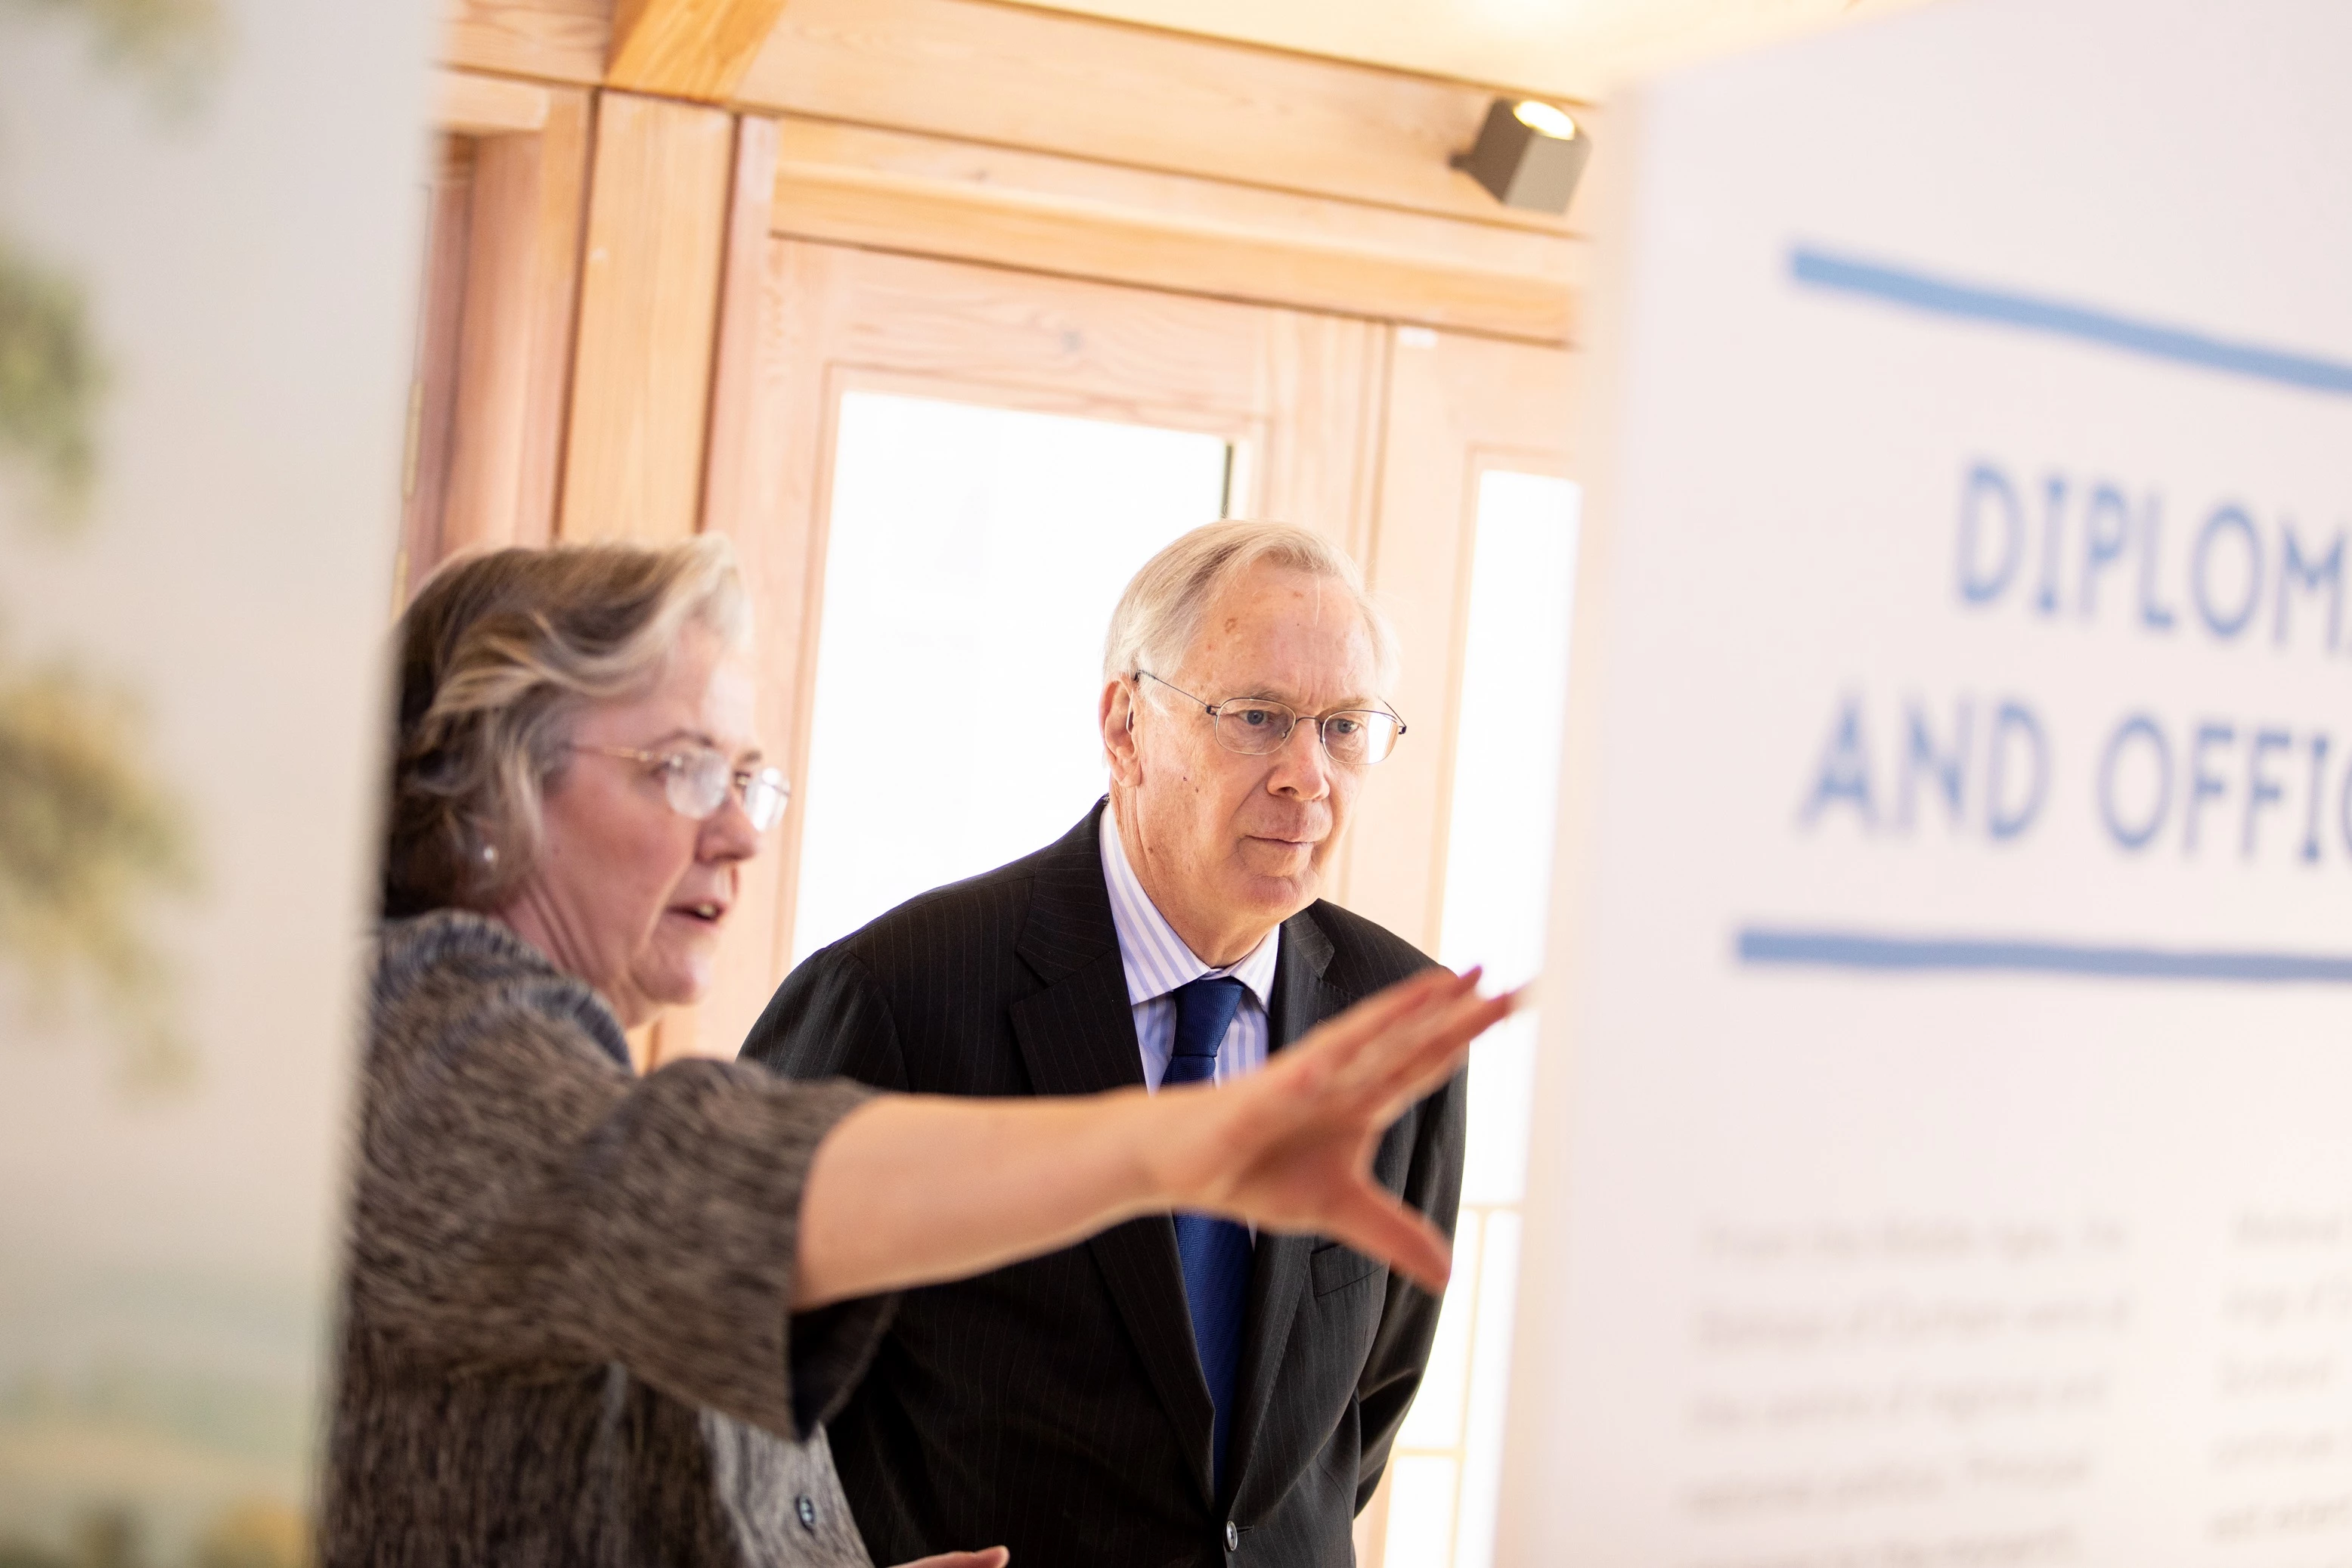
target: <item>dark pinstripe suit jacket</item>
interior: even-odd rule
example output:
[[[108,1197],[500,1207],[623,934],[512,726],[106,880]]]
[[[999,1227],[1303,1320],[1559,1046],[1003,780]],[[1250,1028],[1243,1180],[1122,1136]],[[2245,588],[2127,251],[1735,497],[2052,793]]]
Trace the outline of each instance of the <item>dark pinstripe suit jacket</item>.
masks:
[[[1156,1217],[1119,1226],[1078,1247],[961,1283],[909,1292],[864,1383],[828,1427],[836,1464],[871,1552],[885,1564],[957,1546],[1009,1543],[1017,1568],[1165,1568],[1238,1563],[1316,1568],[1351,1563],[1350,1520],[1370,1493],[1422,1375],[1439,1304],[1365,1257],[1318,1237],[1265,1235],[1257,1240],[1226,1498],[1212,1495],[1212,1405],[1193,1347],[1171,1220]],[[892,1089],[984,1096],[1084,1093],[1142,1082],[1140,1059],[1097,847],[1097,808],[1055,846],[992,872],[919,897],[807,960],[783,984],[748,1039],[745,1055],[796,1078],[843,1075]],[[1321,901],[1285,923],[1271,1016],[1273,1047],[1430,961],[1395,935]],[[1462,1173],[1465,1084],[1460,1078],[1409,1111],[1378,1147],[1379,1179],[1452,1230]],[[1238,1526],[1239,1551],[1227,1552],[1227,1521]]]

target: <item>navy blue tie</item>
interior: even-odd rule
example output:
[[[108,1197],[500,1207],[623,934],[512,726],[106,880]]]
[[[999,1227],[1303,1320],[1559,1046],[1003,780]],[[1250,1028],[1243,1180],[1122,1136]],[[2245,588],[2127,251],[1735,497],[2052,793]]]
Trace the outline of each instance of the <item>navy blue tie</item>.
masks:
[[[1213,1444],[1214,1483],[1220,1497],[1224,1495],[1224,1476],[1253,1255],[1251,1237],[1242,1225],[1205,1215],[1179,1213],[1174,1219],[1180,1260],[1198,1357],[1214,1406]],[[1177,1016],[1172,1052],[1162,1083],[1169,1087],[1213,1079],[1220,1047],[1239,1008],[1244,987],[1238,979],[1205,975],[1176,989]]]

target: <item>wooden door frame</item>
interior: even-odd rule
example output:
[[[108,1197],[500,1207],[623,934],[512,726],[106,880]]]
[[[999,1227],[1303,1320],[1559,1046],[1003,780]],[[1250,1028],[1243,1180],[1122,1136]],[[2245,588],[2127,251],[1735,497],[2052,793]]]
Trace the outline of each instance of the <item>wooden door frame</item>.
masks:
[[[404,599],[443,561],[456,554],[512,544],[544,544],[555,536],[569,401],[573,323],[593,112],[593,94],[578,88],[506,80],[443,70],[436,73],[433,125],[445,146],[462,146],[471,168],[462,253],[426,282],[427,310],[446,313],[455,324],[445,404],[418,415],[446,423],[447,445],[436,472],[418,479],[438,489],[431,501],[437,521],[423,558],[403,560]]]

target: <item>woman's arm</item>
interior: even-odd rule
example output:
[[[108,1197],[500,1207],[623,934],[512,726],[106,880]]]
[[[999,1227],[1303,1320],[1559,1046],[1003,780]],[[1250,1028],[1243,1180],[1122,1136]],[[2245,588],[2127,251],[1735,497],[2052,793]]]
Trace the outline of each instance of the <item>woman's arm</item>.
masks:
[[[1256,1073],[1230,1084],[1045,1100],[987,1100],[885,1095],[845,1116],[820,1142],[807,1175],[800,1218],[793,1308],[804,1310],[845,1299],[963,1277],[1068,1245],[1110,1225],[1145,1214],[1178,1210],[1215,1213],[1278,1231],[1315,1231],[1345,1242],[1434,1289],[1445,1281],[1450,1252],[1436,1229],[1373,1181],[1368,1165],[1380,1136],[1408,1107],[1456,1071],[1473,1038],[1509,1012],[1517,997],[1478,998],[1475,970],[1462,978],[1435,969],[1395,985],[1319,1026]]]

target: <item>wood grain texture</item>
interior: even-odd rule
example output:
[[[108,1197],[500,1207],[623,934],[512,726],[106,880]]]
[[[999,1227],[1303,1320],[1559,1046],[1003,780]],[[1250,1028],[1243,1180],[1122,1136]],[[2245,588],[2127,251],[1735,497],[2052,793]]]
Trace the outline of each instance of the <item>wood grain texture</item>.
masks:
[[[762,440],[759,377],[761,353],[771,326],[767,276],[778,139],[775,121],[748,114],[738,120],[718,319],[701,523],[704,531],[740,532],[755,516]]]
[[[1253,509],[1241,514],[1296,523],[1324,534],[1360,562],[1366,559],[1373,527],[1374,474],[1369,458],[1376,450],[1384,385],[1386,331],[1376,322],[1281,310],[1264,318],[1258,404],[1272,426]]]
[[[1444,215],[1499,226],[1570,233],[1567,220],[1504,207],[1447,160],[1472,142],[1494,92],[1468,84],[982,0],[793,0],[737,91],[745,105]]]
[[[476,145],[469,138],[440,138],[434,176],[422,192],[425,205],[425,256],[422,273],[402,485],[403,521],[395,563],[395,600],[403,605],[446,553],[444,531],[457,405]]]
[[[472,72],[443,69],[433,72],[434,120],[437,129],[448,134],[483,136],[539,131],[545,125],[549,110],[549,89],[541,84]]]
[[[1570,237],[958,141],[802,119],[784,121],[775,196],[775,227],[782,234],[1207,294],[1556,342],[1570,339],[1586,247]]]
[[[541,132],[482,138],[478,142],[451,472],[443,528],[444,553],[551,540],[566,414],[565,403],[585,179],[589,100],[584,89],[547,89],[548,114]]]
[[[835,436],[840,398],[849,390],[891,392],[1218,434],[1239,447],[1237,515],[1283,515],[1349,543],[1368,535],[1372,508],[1370,426],[1383,406],[1381,328],[1360,321],[781,238],[769,242],[764,268],[763,334],[750,384],[751,443],[738,499],[710,521],[733,535],[755,600],[762,682],[761,731],[800,790],[804,784],[823,597]],[[792,810],[761,859],[747,868],[713,992],[701,1007],[697,1049],[730,1054],[789,964],[802,817]]]
[[[483,71],[582,85],[602,81],[609,47],[612,0],[446,0],[439,58],[443,64]]]
[[[476,143],[476,175],[467,259],[450,471],[442,541],[445,554],[512,543],[517,536],[521,468],[527,439],[533,324],[530,303],[540,261],[537,226],[542,139],[535,134],[484,137]]]
[[[784,5],[784,0],[615,0],[605,80],[609,86],[714,102],[729,99],[768,39]]]
[[[561,89],[551,91],[549,121],[541,135],[537,254],[530,303],[533,319],[530,380],[516,506],[515,543],[543,544],[554,539],[569,420],[574,342],[595,117],[595,96],[586,89]]]
[[[558,534],[564,540],[623,539],[662,543],[691,535],[698,521],[708,403],[733,145],[733,118],[721,110],[608,91],[600,94]]]
[[[1440,935],[1459,690],[1480,475],[1492,468],[1559,474],[1570,472],[1577,357],[1564,350],[1397,328],[1390,359],[1377,511],[1367,569],[1372,588],[1396,626],[1405,660],[1394,700],[1411,731],[1360,799],[1347,852],[1348,905],[1434,952]]]

